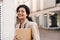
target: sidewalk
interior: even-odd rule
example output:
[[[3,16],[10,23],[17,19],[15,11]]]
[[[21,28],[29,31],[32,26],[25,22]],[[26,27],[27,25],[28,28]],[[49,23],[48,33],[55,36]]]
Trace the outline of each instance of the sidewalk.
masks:
[[[53,30],[41,29],[40,30],[40,36],[41,40],[60,40],[60,31]]]

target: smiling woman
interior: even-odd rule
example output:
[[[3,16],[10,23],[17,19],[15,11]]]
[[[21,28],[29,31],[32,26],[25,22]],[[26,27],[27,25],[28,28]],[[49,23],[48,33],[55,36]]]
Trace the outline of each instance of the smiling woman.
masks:
[[[31,21],[33,20],[29,17],[30,11],[29,7],[25,5],[19,5],[17,8],[16,13],[17,11],[17,22],[15,28],[19,30],[22,28],[23,29],[28,28],[26,29],[31,28],[32,30],[32,40],[40,40],[39,30],[37,24],[34,22]],[[16,35],[16,32],[15,35],[14,40],[18,40],[17,39],[19,40],[19,36]],[[20,30],[20,32],[21,32],[21,31]],[[26,33],[26,32],[25,31],[25,33]]]

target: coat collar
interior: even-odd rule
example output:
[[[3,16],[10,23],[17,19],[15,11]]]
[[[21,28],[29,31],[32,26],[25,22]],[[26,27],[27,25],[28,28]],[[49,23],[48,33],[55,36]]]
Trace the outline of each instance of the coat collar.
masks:
[[[29,21],[28,20],[27,18],[24,22],[24,23],[21,24],[25,24]]]
[[[20,25],[21,25],[26,27],[29,21],[28,20],[27,18],[24,22],[24,23],[21,24],[19,22],[16,26],[16,28],[20,29],[19,28]]]

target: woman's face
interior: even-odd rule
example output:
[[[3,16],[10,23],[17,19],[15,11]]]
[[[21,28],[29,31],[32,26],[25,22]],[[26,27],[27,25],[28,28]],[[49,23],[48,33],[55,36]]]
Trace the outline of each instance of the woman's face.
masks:
[[[27,16],[25,8],[21,7],[21,9],[20,7],[17,13],[19,19],[21,20],[22,19],[26,19],[26,15]]]

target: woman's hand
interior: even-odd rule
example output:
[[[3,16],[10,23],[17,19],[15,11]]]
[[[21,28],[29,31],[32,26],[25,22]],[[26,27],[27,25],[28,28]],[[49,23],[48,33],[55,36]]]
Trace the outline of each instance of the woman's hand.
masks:
[[[14,40],[20,40],[20,38],[16,35],[14,38]]]

